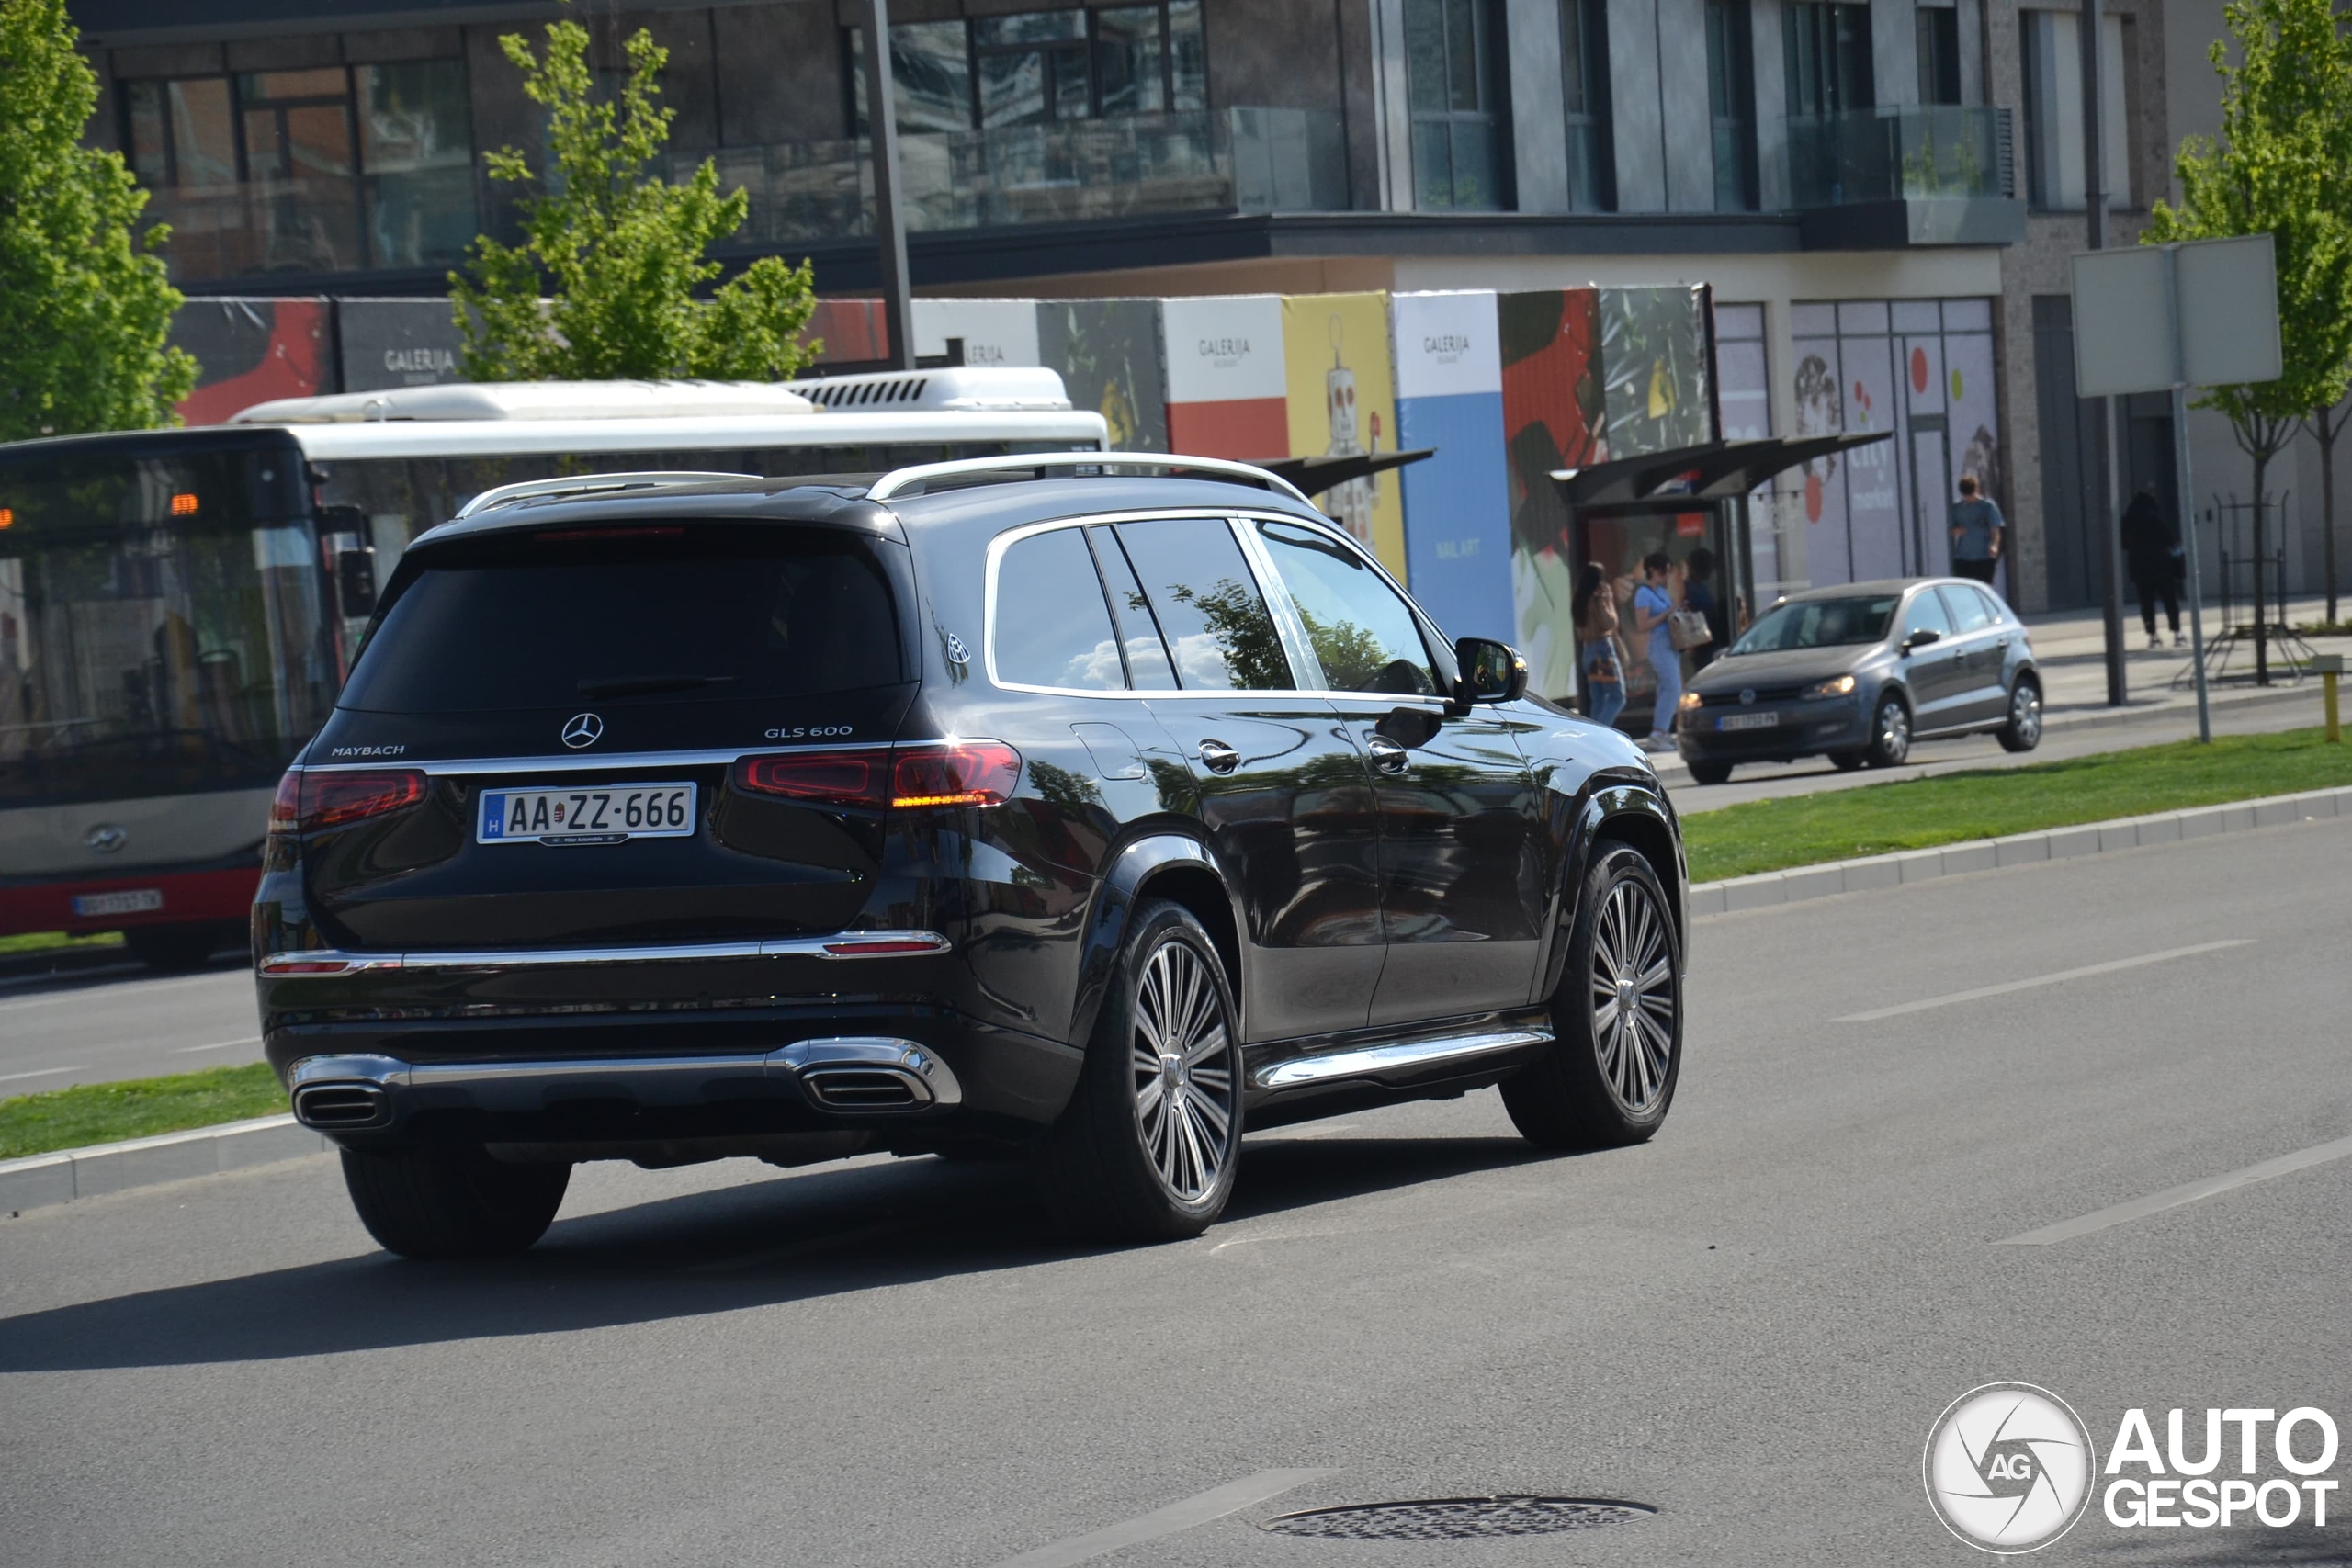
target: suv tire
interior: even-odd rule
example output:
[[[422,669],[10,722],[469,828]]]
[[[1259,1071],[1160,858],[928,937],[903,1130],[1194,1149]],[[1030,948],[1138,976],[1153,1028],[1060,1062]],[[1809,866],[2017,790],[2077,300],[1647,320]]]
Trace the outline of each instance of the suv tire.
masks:
[[[477,1258],[518,1254],[532,1246],[549,1226],[567,1189],[571,1166],[565,1163],[516,1164],[495,1160],[479,1145],[418,1146],[383,1151],[342,1150],[342,1166],[352,1201],[368,1233],[387,1250],[413,1258]]]
[[[1552,1001],[1556,1040],[1550,1050],[1499,1086],[1512,1123],[1532,1143],[1551,1150],[1617,1146],[1645,1141],[1657,1132],[1668,1111],[1679,1078],[1683,1013],[1680,945],[1666,895],[1646,858],[1628,844],[1603,842],[1586,874],[1561,981]]]
[[[1041,1162],[1048,1202],[1068,1227],[1089,1236],[1140,1243],[1197,1236],[1222,1213],[1232,1190],[1241,1139],[1241,1057],[1235,1004],[1222,961],[1200,922],[1182,907],[1159,898],[1140,902],[1104,996],[1072,1100],[1043,1143]]]

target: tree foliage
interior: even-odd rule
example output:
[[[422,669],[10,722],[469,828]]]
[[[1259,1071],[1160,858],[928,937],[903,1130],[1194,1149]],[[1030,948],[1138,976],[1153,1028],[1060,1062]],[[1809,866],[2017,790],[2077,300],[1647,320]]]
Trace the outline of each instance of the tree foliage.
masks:
[[[791,377],[817,350],[797,341],[814,309],[811,268],[766,256],[707,294],[723,269],[707,252],[741,229],[750,205],[744,191],[721,196],[716,164],[707,158],[684,183],[672,184],[657,172],[675,113],[657,102],[667,53],[642,28],[626,42],[628,72],[615,98],[598,95],[584,27],[562,19],[548,25],[543,58],[519,35],[502,37],[501,48],[522,74],[524,94],[546,111],[548,159],[544,178],[511,146],[484,155],[492,180],[538,188],[522,200],[523,243],[511,247],[484,235],[474,241],[468,275],[450,278],[467,377],[478,380],[698,378],[775,380]]]
[[[77,49],[78,36],[62,0],[0,0],[0,342],[7,351],[0,377],[0,441],[79,432],[144,428],[173,422],[172,407],[193,389],[198,367],[189,355],[167,345],[169,324],[183,298],[170,284],[160,253],[169,232],[162,224],[133,233],[147,198],[118,153],[82,147],[78,141],[96,102],[99,84]]]
[[[2346,186],[2352,158],[2352,51],[2327,0],[2233,0],[2223,11],[2231,39],[2213,43],[2208,55],[2222,82],[2221,137],[2185,140],[2176,160],[2181,203],[2156,202],[2144,243],[2203,240],[2267,232],[2274,235],[2284,371],[2276,382],[2208,389],[2198,404],[2224,412],[2260,473],[2309,413],[2342,401],[2352,367],[2352,194]]]

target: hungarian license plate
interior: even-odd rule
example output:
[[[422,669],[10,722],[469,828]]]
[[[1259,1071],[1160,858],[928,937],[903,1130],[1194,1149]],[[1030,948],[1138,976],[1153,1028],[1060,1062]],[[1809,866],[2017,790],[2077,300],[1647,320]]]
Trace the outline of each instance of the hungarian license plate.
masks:
[[[1781,716],[1776,711],[1725,715],[1719,718],[1717,727],[1720,731],[1738,731],[1766,729],[1779,727]]]
[[[632,838],[691,836],[695,830],[696,785],[690,782],[483,791],[481,797],[477,840],[481,843],[616,843]]]
[[[73,912],[78,919],[157,911],[164,908],[164,898],[161,890],[150,888],[123,890],[75,896],[70,900]]]

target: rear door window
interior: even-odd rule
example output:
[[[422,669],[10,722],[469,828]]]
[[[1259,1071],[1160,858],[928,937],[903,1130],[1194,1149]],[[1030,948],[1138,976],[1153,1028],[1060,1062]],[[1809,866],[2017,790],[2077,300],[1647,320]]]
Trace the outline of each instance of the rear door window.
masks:
[[[1254,577],[1227,522],[1217,518],[1149,520],[1118,524],[1114,530],[1133,565],[1155,617],[1172,651],[1182,687],[1187,690],[1289,690],[1298,685]]]
[[[1179,684],[1152,608],[1131,563],[1111,527],[1096,525],[1085,530],[1109,595],[1126,657],[1131,685],[1137,691],[1170,691]]]
[[[1091,554],[1079,528],[1065,527],[1030,536],[1012,544],[999,562],[992,637],[995,679],[1006,683],[1086,691],[1124,689],[1126,684],[1117,637]]]
[[[828,529],[693,524],[630,528],[506,534],[437,549],[382,615],[339,703],[345,708],[393,713],[451,713],[599,703],[729,701],[811,695],[897,684],[905,679],[895,594],[874,550],[895,548]]]

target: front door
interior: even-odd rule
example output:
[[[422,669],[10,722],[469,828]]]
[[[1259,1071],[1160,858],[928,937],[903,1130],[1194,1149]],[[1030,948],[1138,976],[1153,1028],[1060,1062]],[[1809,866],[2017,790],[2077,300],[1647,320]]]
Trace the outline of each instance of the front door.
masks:
[[[1931,586],[1914,590],[1905,605],[1902,641],[1908,646],[1920,632],[1935,632],[1936,641],[1919,645],[1905,654],[1899,669],[1913,699],[1915,733],[1927,733],[1964,722],[1968,683],[1966,652],[1937,591]]]
[[[1142,520],[1089,528],[1131,660],[1139,648],[1152,650],[1134,682],[1183,757],[1190,778],[1178,785],[1240,896],[1246,946],[1241,987],[1245,1034],[1254,1043],[1363,1027],[1383,958],[1377,886],[1377,820],[1366,763],[1329,702],[1297,678],[1230,523],[1222,517]]]
[[[1379,888],[1387,958],[1370,1004],[1372,1024],[1404,1024],[1525,1004],[1532,983],[1542,901],[1540,800],[1507,716],[1491,706],[1458,711],[1441,695],[1444,671],[1408,602],[1357,550],[1336,536],[1303,525],[1267,521],[1250,525],[1284,590],[1301,637],[1350,732],[1371,762],[1379,811]]]

